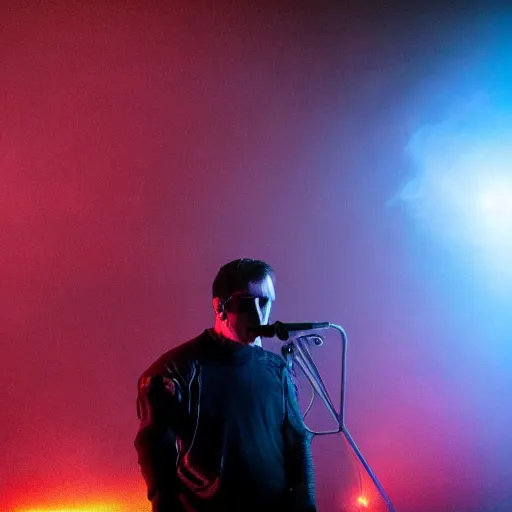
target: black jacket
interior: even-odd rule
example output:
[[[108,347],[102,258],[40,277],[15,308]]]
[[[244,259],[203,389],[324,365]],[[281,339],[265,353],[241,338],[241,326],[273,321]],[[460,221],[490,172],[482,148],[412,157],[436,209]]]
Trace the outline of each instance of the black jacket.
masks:
[[[198,337],[164,354],[139,378],[137,406],[140,427],[135,442],[140,464],[154,512],[228,512],[257,510],[274,511],[315,511],[313,468],[310,446],[311,440],[302,420],[293,384],[283,358],[259,347],[244,346],[218,337],[212,330],[206,330]]]

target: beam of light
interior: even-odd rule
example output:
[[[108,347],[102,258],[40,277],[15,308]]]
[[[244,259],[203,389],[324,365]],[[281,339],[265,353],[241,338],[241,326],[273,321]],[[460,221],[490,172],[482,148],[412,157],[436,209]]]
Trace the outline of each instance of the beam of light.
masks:
[[[491,278],[496,282],[512,284],[512,215],[512,104],[495,105],[487,95],[479,95],[456,109],[443,121],[437,124],[422,127],[412,137],[406,149],[414,168],[413,174],[402,187],[392,202],[405,204],[406,210],[422,230],[447,246],[449,252],[456,252],[459,260],[476,264],[486,279]]]
[[[510,180],[487,186],[481,193],[480,198],[480,208],[482,216],[486,225],[487,229],[501,232],[504,236],[512,231],[512,175]],[[512,173],[512,161],[511,163],[511,175]]]

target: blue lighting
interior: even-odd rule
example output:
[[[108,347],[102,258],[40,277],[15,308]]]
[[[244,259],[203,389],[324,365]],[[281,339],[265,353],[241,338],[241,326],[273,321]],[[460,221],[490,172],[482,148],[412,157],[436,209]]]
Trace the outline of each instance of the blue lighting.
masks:
[[[423,232],[429,232],[435,241],[477,267],[480,274],[487,280],[506,285],[512,284],[512,112],[511,104],[496,106],[486,94],[479,94],[451,111],[442,122],[422,127],[412,136],[406,149],[412,163],[413,173],[401,188],[395,199],[404,204],[408,212]]]

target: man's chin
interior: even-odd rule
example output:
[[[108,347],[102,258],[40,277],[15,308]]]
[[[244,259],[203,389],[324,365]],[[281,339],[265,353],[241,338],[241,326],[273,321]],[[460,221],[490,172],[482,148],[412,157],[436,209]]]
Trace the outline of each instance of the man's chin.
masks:
[[[259,337],[249,331],[240,336],[239,339],[240,343],[244,344],[245,345],[250,345],[254,344],[258,339],[259,341]]]
[[[256,339],[256,336],[255,336],[250,333],[240,333],[242,334],[235,333],[231,333],[231,335],[227,336],[226,335],[226,339],[243,345],[250,345],[254,343]]]

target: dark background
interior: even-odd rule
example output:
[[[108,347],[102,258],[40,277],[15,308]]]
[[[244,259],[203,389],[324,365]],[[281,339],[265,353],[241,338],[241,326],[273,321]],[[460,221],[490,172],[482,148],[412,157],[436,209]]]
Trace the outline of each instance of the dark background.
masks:
[[[475,3],[353,2],[194,2],[132,1],[83,2],[3,2],[0,11],[0,170],[1,362],[0,385],[2,460],[0,467],[0,510],[22,510],[66,504],[115,503],[128,512],[148,510],[132,444],[137,427],[135,400],[137,377],[158,355],[211,325],[210,284],[220,264],[240,256],[266,259],[277,269],[277,298],[274,320],[329,320],[344,325],[350,337],[347,424],[399,511],[506,511],[512,509],[510,378],[510,302],[478,287],[471,272],[452,272],[453,260],[418,230],[405,208],[389,204],[413,169],[403,149],[422,125],[441,121],[454,98],[509,84],[496,59],[509,36],[509,7]]]

